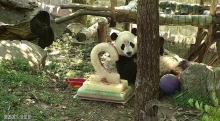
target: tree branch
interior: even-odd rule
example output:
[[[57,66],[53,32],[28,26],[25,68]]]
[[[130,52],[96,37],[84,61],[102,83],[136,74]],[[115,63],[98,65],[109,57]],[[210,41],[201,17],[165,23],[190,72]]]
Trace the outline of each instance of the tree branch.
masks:
[[[160,25],[189,25],[202,27],[206,27],[213,23],[213,17],[210,15],[172,15],[161,14],[160,17]],[[70,15],[55,19],[56,24],[57,23],[61,23],[65,21],[73,19],[80,16],[86,15],[90,15],[106,17],[112,17],[112,15],[111,11],[102,11],[96,12],[98,11],[86,10],[83,9],[79,10],[74,13],[70,14]],[[136,17],[137,19],[137,14],[135,11],[123,10],[117,10],[115,14],[115,18],[117,22],[126,22],[135,23],[137,22]]]
[[[89,5],[72,3],[73,4],[70,4],[60,5],[61,9],[74,9],[72,8],[77,9],[83,9],[87,10],[102,11],[111,11],[111,7],[107,6],[93,6]],[[128,10],[135,9],[136,12],[137,3],[134,1],[136,0],[129,2],[129,4],[125,6],[123,6],[115,7],[116,12],[118,10]]]
[[[55,20],[56,23],[60,23],[68,20],[73,19],[80,16],[87,15],[101,16],[104,17],[112,17],[112,15],[111,11],[98,11],[100,12],[95,11],[85,10],[82,9],[77,11],[76,12],[71,14],[67,16],[56,19]],[[131,22],[136,23],[136,12],[133,12],[125,10],[121,10],[119,11],[120,10],[116,11],[115,15],[117,23],[118,22]]]
[[[101,11],[109,11],[112,9],[110,7],[106,6],[94,6],[82,4],[67,4],[63,5],[60,5],[60,8],[63,9],[68,9],[72,8],[77,9],[84,9],[88,10]]]
[[[69,20],[85,15],[92,15],[97,16],[108,17],[112,18],[114,16],[114,18],[116,22],[123,22],[136,23],[137,21],[137,4],[136,0],[132,0],[134,1],[129,2],[129,4],[125,6],[123,6],[115,7],[115,11],[114,15],[112,14],[111,9],[111,7],[105,6],[93,6],[81,4],[75,4],[65,5],[61,5],[61,8],[70,9],[68,8],[72,8],[81,9],[76,11],[76,12],[60,18],[55,19],[56,24],[57,23],[61,23],[65,21]],[[219,23],[216,16],[215,18],[210,15],[176,15],[160,14],[160,25],[190,25],[200,27],[206,27],[206,28],[214,22]]]

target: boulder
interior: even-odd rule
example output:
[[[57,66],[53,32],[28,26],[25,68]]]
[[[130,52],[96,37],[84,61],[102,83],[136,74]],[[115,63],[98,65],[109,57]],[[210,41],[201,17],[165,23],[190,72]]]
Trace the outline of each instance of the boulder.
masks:
[[[195,63],[189,67],[185,70],[184,70],[180,76],[180,81],[181,79],[182,86],[184,90],[188,90],[190,92],[195,92],[199,94],[200,95],[209,95],[209,91],[213,90],[215,86],[214,80],[214,73],[211,67],[204,64],[196,63]]]
[[[30,66],[34,68],[32,69],[38,70],[42,69],[44,67],[47,55],[47,52],[45,51],[40,47],[30,42],[23,40],[12,40],[14,41],[6,40],[1,40],[0,43],[0,59],[14,60],[19,59],[24,59],[28,61]]]

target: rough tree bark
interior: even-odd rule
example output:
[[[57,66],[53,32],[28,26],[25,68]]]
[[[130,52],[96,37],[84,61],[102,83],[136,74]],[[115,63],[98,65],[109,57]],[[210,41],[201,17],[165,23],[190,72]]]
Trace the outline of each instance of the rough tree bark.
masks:
[[[159,11],[158,13],[159,1],[157,0],[139,0],[138,7],[137,21],[138,35],[138,51],[137,68],[138,66],[135,91],[135,121],[158,121],[158,117],[157,115],[158,109],[159,87]]]

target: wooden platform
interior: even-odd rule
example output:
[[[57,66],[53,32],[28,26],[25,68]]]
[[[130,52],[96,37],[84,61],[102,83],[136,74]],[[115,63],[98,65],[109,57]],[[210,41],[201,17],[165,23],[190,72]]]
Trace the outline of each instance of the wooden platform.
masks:
[[[120,100],[122,101],[116,100],[105,99],[101,98],[103,99],[99,98],[94,98],[90,97],[78,96],[77,94],[73,97],[76,98],[86,100],[97,101],[106,102],[117,103],[121,104],[125,104],[134,96],[134,92],[133,92],[124,100]]]

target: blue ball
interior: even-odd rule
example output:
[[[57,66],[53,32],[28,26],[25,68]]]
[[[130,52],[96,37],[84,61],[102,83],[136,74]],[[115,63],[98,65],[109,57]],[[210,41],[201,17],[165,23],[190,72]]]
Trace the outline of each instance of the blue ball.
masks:
[[[171,74],[167,74],[163,76],[162,76],[160,80],[160,89],[163,93],[167,95],[171,95],[175,94],[176,91],[180,90],[180,82],[179,80],[175,75]]]

